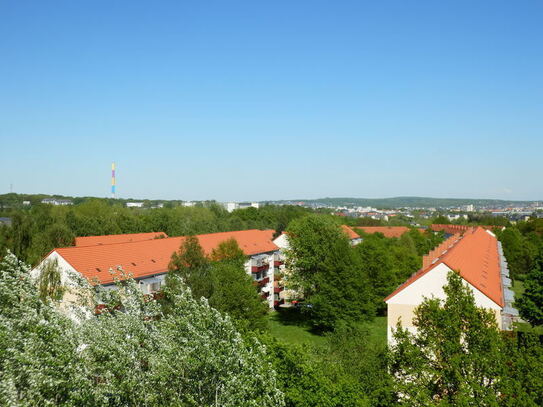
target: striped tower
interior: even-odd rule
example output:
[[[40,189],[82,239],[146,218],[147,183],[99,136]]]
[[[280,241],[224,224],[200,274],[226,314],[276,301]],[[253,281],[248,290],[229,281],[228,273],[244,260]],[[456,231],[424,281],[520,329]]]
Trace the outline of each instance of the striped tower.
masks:
[[[115,190],[116,186],[115,175],[115,164],[113,161],[112,166],[112,171],[111,186],[111,190],[112,198],[115,198]]]

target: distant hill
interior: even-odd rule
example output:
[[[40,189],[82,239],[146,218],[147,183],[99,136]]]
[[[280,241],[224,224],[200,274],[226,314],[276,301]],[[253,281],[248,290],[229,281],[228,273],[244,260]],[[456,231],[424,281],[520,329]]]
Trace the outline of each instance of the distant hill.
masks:
[[[504,207],[529,205],[537,201],[512,201],[488,199],[472,199],[450,198],[412,197],[398,197],[373,199],[363,198],[327,198],[316,199],[302,199],[278,201],[271,202],[274,203],[303,202],[306,204],[322,204],[332,206],[355,206],[385,208],[415,207],[424,208],[434,207],[439,208],[456,207],[464,205],[472,204],[478,207],[499,208]]]

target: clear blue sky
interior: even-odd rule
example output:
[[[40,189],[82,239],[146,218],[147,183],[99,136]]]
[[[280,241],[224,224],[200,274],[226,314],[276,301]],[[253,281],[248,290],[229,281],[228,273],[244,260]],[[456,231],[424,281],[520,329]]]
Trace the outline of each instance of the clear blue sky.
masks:
[[[9,192],[12,183],[14,192],[109,196],[110,162],[116,160],[119,197],[186,199],[253,200],[346,196],[363,197],[417,196],[522,199],[543,199],[543,1],[314,1],[72,1],[35,1],[5,0],[0,2],[0,193]]]

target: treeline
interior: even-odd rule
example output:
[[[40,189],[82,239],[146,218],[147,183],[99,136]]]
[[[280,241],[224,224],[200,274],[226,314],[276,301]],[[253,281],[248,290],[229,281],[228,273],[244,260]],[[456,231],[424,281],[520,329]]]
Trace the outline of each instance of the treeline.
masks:
[[[543,218],[531,218],[530,220],[518,222],[514,225],[507,227],[502,231],[497,232],[499,239],[502,243],[504,251],[512,277],[518,280],[524,280],[526,276],[535,266],[535,260],[541,251],[543,246]]]
[[[311,213],[311,210],[295,206],[265,206],[259,209],[253,208],[241,209],[229,213],[222,206],[212,203],[207,206],[160,208],[151,209],[127,208],[119,204],[111,204],[111,200],[103,199],[90,199],[80,204],[65,206],[57,206],[42,204],[37,204],[25,209],[12,209],[2,212],[2,216],[11,217],[11,227],[0,225],[0,253],[9,248],[19,259],[34,265],[53,248],[72,245],[75,237],[82,236],[162,231],[171,236],[180,236],[236,230],[255,229],[274,229],[279,233],[284,230],[292,219]]]

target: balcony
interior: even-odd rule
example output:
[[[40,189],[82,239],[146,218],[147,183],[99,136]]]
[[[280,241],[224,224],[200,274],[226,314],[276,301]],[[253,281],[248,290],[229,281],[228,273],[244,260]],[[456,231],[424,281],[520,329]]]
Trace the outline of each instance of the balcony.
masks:
[[[270,280],[269,277],[266,277],[261,280],[258,280],[258,285],[262,287],[262,286],[266,285],[269,281]]]
[[[283,287],[274,287],[274,293],[279,293],[283,291]]]
[[[251,272],[253,273],[257,273],[261,271],[268,270],[269,268],[269,264],[263,264],[265,265],[257,266],[251,266]]]

